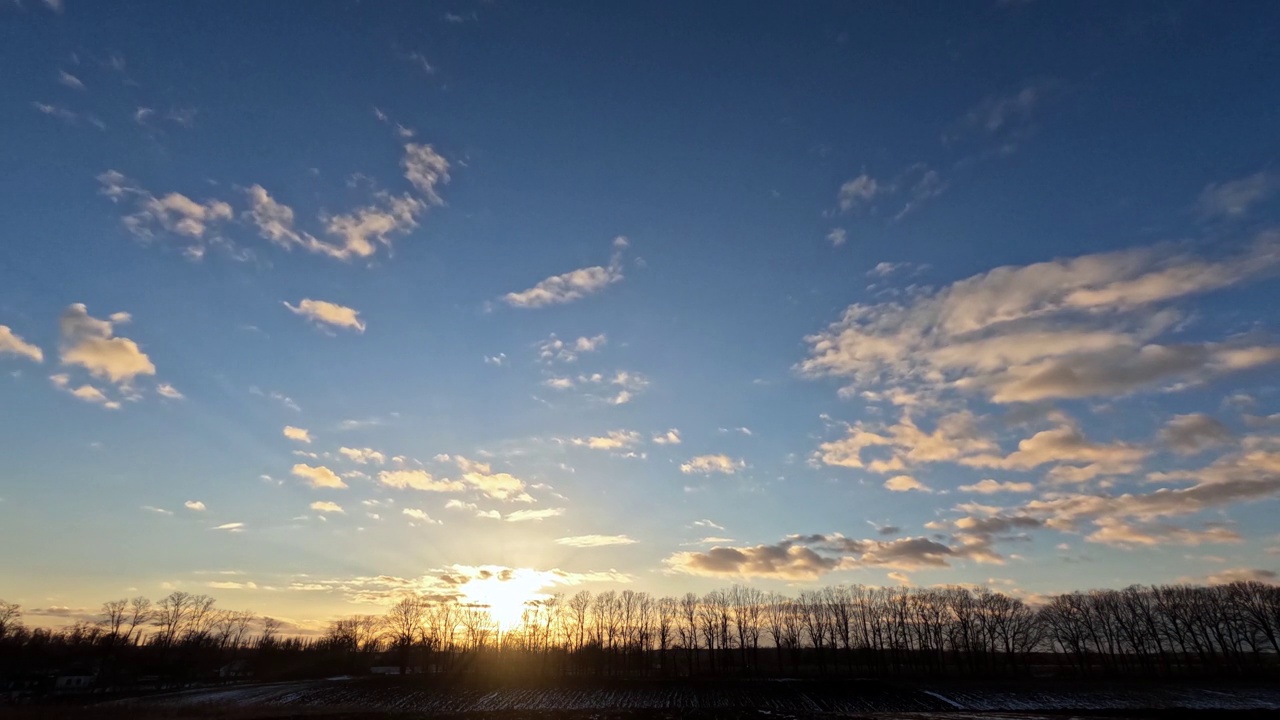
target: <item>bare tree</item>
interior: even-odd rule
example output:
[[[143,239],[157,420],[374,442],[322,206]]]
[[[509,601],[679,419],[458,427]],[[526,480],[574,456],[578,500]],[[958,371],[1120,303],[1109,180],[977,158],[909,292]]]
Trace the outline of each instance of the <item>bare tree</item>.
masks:
[[[0,640],[22,627],[21,616],[21,607],[16,603],[11,603],[0,599]]]

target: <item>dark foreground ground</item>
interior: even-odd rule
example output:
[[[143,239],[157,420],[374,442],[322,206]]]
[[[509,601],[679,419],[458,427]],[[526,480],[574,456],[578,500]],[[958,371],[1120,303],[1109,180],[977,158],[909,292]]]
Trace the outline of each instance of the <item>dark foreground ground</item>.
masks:
[[[18,720],[190,718],[206,720],[235,720],[325,718],[332,720],[383,720],[423,717],[463,720],[798,720],[802,718],[854,719],[861,718],[932,720],[1071,718],[1280,718],[1280,686],[1264,683],[1191,685],[1030,681],[1011,683],[891,683],[869,680],[827,681],[648,681],[501,685],[429,681],[421,678],[364,678],[229,686],[99,702],[83,698],[52,705],[0,708],[0,715]]]

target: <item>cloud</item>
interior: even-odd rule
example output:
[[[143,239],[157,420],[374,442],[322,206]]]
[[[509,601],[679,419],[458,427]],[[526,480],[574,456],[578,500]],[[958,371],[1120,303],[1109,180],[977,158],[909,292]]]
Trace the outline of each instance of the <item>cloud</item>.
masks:
[[[402,514],[407,516],[419,522],[427,524],[441,524],[441,522],[433,519],[423,510],[411,508],[406,508],[402,510]]]
[[[1163,383],[1188,383],[1280,361],[1280,348],[1239,341],[1163,344],[1157,338],[1173,329],[1182,317],[1177,310],[1158,306],[1194,295],[1235,286],[1275,271],[1280,264],[1280,231],[1267,231],[1243,249],[1212,260],[1181,253],[1177,245],[1167,244],[995,269],[936,289],[917,289],[903,300],[849,306],[838,321],[806,338],[810,355],[794,367],[803,377],[836,377],[850,382],[841,392],[845,396],[928,398],[951,392],[982,395],[996,404],[1125,395]]]
[[[995,133],[1014,121],[1026,121],[1040,98],[1041,93],[1034,86],[1028,86],[1010,95],[988,97],[968,112],[966,116],[967,123],[988,133]]]
[[[1050,478],[1060,482],[1083,482],[1099,475],[1117,475],[1135,472],[1150,453],[1150,449],[1122,442],[1103,444],[1090,442],[1075,425],[1066,424],[1055,428],[1039,432],[1019,442],[1017,450],[1007,456],[983,454],[960,458],[958,462],[971,467],[1028,470],[1050,463],[1059,463],[1058,467],[1050,472]]]
[[[233,219],[233,211],[229,203],[214,199],[202,203],[176,192],[157,197],[115,170],[109,170],[96,177],[101,186],[100,192],[116,203],[127,202],[134,210],[121,220],[128,231],[140,239],[146,241],[154,240],[160,232],[173,236],[186,244],[184,252],[191,259],[200,259],[205,255],[207,241],[231,246],[229,242],[217,235],[215,227]]]
[[[77,114],[63,107],[45,103],[37,102],[33,102],[32,105],[35,109],[43,114],[56,118],[70,124],[74,123],[79,119]]]
[[[351,308],[322,300],[302,299],[297,306],[290,305],[287,301],[283,303],[291,312],[305,317],[312,322],[354,330],[359,333],[364,333],[367,324],[359,318],[359,311]]]
[[[157,507],[148,505],[140,506],[142,510],[158,514],[165,515],[173,515],[172,511]]]
[[[79,78],[65,71],[60,71],[59,73],[58,82],[67,87],[77,90],[85,91],[85,85]]]
[[[1252,206],[1257,205],[1271,196],[1280,188],[1280,181],[1275,174],[1263,170],[1252,175],[1231,181],[1206,186],[1198,198],[1197,208],[1203,217],[1210,218],[1218,217],[1235,218],[1245,216]]]
[[[593,534],[587,535],[557,538],[555,543],[572,547],[584,548],[635,544],[637,541],[625,535],[606,535]]]
[[[882,189],[876,179],[865,173],[842,184],[838,192],[837,199],[840,209],[846,212],[864,207],[870,203]]]
[[[291,468],[291,473],[295,476],[305,479],[311,488],[325,488],[344,489],[348,487],[336,473],[324,466],[314,466],[298,463]]]
[[[568,342],[560,339],[553,333],[548,339],[541,342],[537,346],[540,359],[547,362],[575,362],[581,354],[595,352],[608,343],[605,333],[590,337],[583,336]]]
[[[927,493],[933,492],[932,490],[911,476],[905,475],[897,475],[886,480],[882,485],[887,489],[894,492],[898,492],[917,491]]]
[[[615,253],[609,266],[594,266],[582,268],[546,278],[532,287],[522,291],[507,293],[501,300],[511,307],[522,308],[536,308],[552,305],[569,303],[599,292],[608,286],[622,280],[623,276],[621,268],[621,250],[626,247],[626,239],[620,237],[614,240]]]
[[[664,563],[673,571],[693,575],[727,578],[767,578],[794,581],[813,580],[835,569],[839,563],[838,559],[821,556],[810,548],[789,542],[785,542],[775,545],[758,545],[751,547],[714,547],[704,552],[678,552],[665,559]]]
[[[1238,582],[1258,582],[1273,585],[1277,584],[1277,573],[1271,570],[1240,567],[1228,569],[1211,575],[1207,578],[1208,584],[1215,585],[1228,584]]]
[[[256,386],[252,386],[248,389],[250,393],[261,397],[267,397],[279,403],[283,406],[295,412],[300,412],[301,408],[293,399],[277,391],[273,391],[266,393]]]
[[[438,188],[449,181],[449,162],[429,145],[407,143],[401,162],[405,177],[420,195],[395,195],[385,192],[374,193],[373,203],[334,215],[322,215],[319,219],[326,233],[338,242],[326,242],[296,227],[294,209],[274,199],[262,185],[253,185],[245,189],[249,209],[242,215],[257,227],[260,236],[278,246],[290,250],[296,247],[343,261],[368,258],[375,255],[380,247],[391,248],[394,237],[405,234],[418,227],[418,219],[429,207],[443,205]]]
[[[190,510],[197,512],[203,512],[207,509],[205,505],[202,501],[195,501],[189,500],[184,502],[184,506]]]
[[[385,464],[386,460],[386,456],[381,452],[368,448],[355,448],[341,447],[338,452],[352,461],[362,464]]]
[[[71,380],[69,374],[52,374],[49,379],[55,387],[68,393],[80,400],[94,404],[99,404],[107,409],[116,410],[121,408],[120,402],[111,399],[97,387],[86,384],[75,388],[71,387]]]
[[[878,427],[862,423],[849,426],[845,437],[820,444],[813,458],[824,465],[854,468],[864,468],[879,473],[897,472],[921,463],[952,461],[968,456],[995,451],[999,448],[994,441],[981,432],[977,418],[970,412],[962,411],[946,415],[938,419],[932,432],[923,430],[906,414],[894,425]],[[864,458],[864,451],[876,448],[885,448],[891,457],[871,460]]]
[[[462,473],[462,481],[487,497],[498,500],[522,502],[533,502],[533,498],[527,493],[525,482],[507,472],[494,472],[489,464],[470,460],[462,456],[451,456]]]
[[[38,347],[29,343],[12,331],[10,327],[0,324],[0,355],[12,355],[30,360],[37,363],[43,362],[43,351]]]
[[[347,213],[322,217],[326,233],[340,240],[340,245],[322,242],[306,246],[309,250],[321,252],[337,259],[367,258],[376,254],[379,246],[390,248],[394,237],[405,234],[418,227],[417,217],[427,209],[427,203],[408,195],[397,196],[381,192],[376,194],[374,204],[358,208]]]
[[[847,231],[841,228],[835,228],[830,231],[826,237],[833,247],[839,247],[846,243],[847,239]]]
[[[398,489],[412,489],[430,492],[457,492],[467,489],[463,483],[445,479],[437,479],[429,473],[423,470],[384,470],[379,473],[378,479],[381,484]]]
[[[294,228],[295,217],[293,209],[277,201],[260,185],[254,184],[244,190],[250,208],[242,214],[257,227],[261,237],[278,246],[288,250],[297,247],[313,252],[331,255],[341,255],[341,250]]]
[[[681,444],[682,440],[678,429],[672,428],[662,434],[653,435],[653,443],[661,445],[676,445]]]
[[[114,325],[128,321],[129,315],[121,313],[114,314],[109,321],[90,316],[85,305],[81,303],[69,305],[60,318],[60,359],[63,365],[78,366],[82,367],[95,377],[104,378],[115,384],[126,387],[138,376],[155,374],[156,368],[149,358],[132,339],[114,336]]]
[[[696,575],[733,578],[771,578],[787,580],[812,580],[833,571],[870,567],[878,567],[902,571],[949,567],[953,561],[960,560],[999,564],[1004,560],[990,549],[990,538],[973,530],[956,538],[953,546],[923,537],[910,537],[887,540],[852,539],[839,534],[792,535],[775,544],[746,547],[716,547],[704,552],[682,552],[671,555],[663,562],[673,571]]]
[[[687,474],[700,474],[704,475],[717,474],[734,474],[747,466],[741,459],[735,460],[723,454],[695,456],[680,466],[681,472]]]
[[[642,442],[643,438],[638,432],[626,430],[613,430],[602,436],[597,436],[586,438],[573,438],[571,441],[573,445],[586,447],[592,449],[616,451],[630,448]]]
[[[235,581],[209,581],[206,586],[213,589],[228,590],[253,590],[258,588],[258,585],[252,581],[241,582]]]
[[[982,494],[1011,493],[1028,493],[1034,491],[1034,485],[1029,482],[1000,482],[993,479],[984,479],[977,483],[969,485],[962,485],[957,489],[961,491]]]
[[[1178,454],[1191,455],[1228,443],[1232,440],[1232,434],[1225,425],[1210,416],[1200,413],[1175,415],[1160,431],[1160,439]]]
[[[214,527],[211,529],[235,533],[243,531],[245,524],[241,522],[231,522],[229,523],[225,523]]]
[[[172,385],[168,383],[159,383],[156,387],[156,392],[163,397],[172,400],[180,400],[185,399],[185,396]]]
[[[521,510],[506,514],[503,518],[504,521],[509,522],[538,521],[549,518],[564,515],[565,508],[546,508],[544,509],[533,509]]]
[[[283,434],[286,438],[303,443],[310,444],[312,439],[307,429],[287,425],[283,429]]]
[[[693,527],[704,527],[724,531],[725,529],[723,526],[709,519],[701,519],[693,522]]]
[[[315,501],[310,504],[310,509],[323,513],[336,513],[345,514],[345,510],[339,505],[330,501]]]
[[[405,176],[427,202],[433,205],[442,205],[443,201],[437,191],[437,185],[449,183],[450,178],[448,161],[436,152],[431,145],[409,143],[404,146],[405,154],[402,160]]]

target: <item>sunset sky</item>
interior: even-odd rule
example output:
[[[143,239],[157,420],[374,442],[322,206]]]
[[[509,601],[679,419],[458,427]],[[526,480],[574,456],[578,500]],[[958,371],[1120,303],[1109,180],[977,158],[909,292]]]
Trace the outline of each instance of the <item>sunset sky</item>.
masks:
[[[1078,3],[991,1],[929,3],[99,2],[8,0],[0,11],[0,485],[0,598],[21,603],[32,625],[91,615],[104,599],[182,589],[300,623],[381,610],[405,589],[472,600],[627,587],[665,595],[747,582],[786,593],[827,584],[982,584],[1021,595],[1142,583],[1276,577],[1280,559],[1280,105],[1280,6],[1270,3]]]

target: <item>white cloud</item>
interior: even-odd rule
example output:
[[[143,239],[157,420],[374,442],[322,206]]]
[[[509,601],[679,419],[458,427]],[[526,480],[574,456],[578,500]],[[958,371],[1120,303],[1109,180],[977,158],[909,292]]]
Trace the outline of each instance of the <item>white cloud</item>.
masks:
[[[215,233],[216,226],[233,218],[233,211],[228,203],[215,199],[201,203],[174,191],[159,198],[137,185],[117,171],[109,170],[96,177],[101,186],[100,192],[115,202],[128,202],[135,210],[122,219],[126,229],[140,239],[150,241],[161,232],[170,234],[186,243],[185,252],[190,259],[201,259],[205,253],[207,240],[230,245]]]
[[[609,266],[593,266],[574,270],[546,278],[530,288],[519,292],[512,292],[503,296],[502,300],[511,307],[526,308],[537,308],[551,305],[568,303],[596,293],[610,285],[623,279],[620,251],[627,246],[624,238],[617,238],[614,243],[615,253]]]
[[[1011,493],[1028,493],[1034,491],[1034,485],[1029,482],[1000,482],[993,479],[984,479],[977,483],[969,485],[963,485],[958,488],[960,491],[981,494],[993,494],[1006,492]]]
[[[180,400],[185,399],[185,396],[172,385],[168,383],[159,383],[156,388],[156,392],[163,397],[173,400]]]
[[[607,338],[605,334],[588,337],[584,336],[567,342],[552,334],[548,339],[538,343],[539,358],[544,361],[551,362],[557,361],[564,362],[575,362],[581,354],[595,352],[607,343]]]
[[[847,239],[847,231],[841,228],[835,228],[830,231],[827,236],[827,239],[833,247],[839,247],[846,243]]]
[[[441,522],[433,519],[423,510],[411,508],[402,509],[402,514],[412,518],[413,520],[427,524],[441,524]]]
[[[1251,207],[1267,199],[1280,188],[1280,179],[1274,174],[1263,170],[1252,175],[1232,181],[1208,185],[1201,194],[1198,201],[1198,208],[1203,216],[1235,218],[1245,215]]]
[[[75,388],[71,387],[71,380],[69,375],[59,373],[50,376],[50,380],[55,387],[68,393],[80,400],[94,404],[99,404],[108,409],[114,410],[122,408],[120,402],[111,399],[98,388],[91,385],[85,384]]]
[[[78,119],[78,115],[75,113],[62,107],[50,104],[38,102],[33,102],[32,106],[43,114],[53,117],[68,123],[75,123]]]
[[[582,446],[593,449],[614,451],[628,449],[642,442],[643,438],[638,432],[626,430],[613,430],[602,436],[595,436],[587,438],[573,438],[571,441],[573,445]]]
[[[980,394],[999,404],[1104,395],[1121,396],[1165,382],[1191,382],[1280,360],[1280,348],[1242,343],[1159,344],[1155,339],[1171,330],[1182,317],[1175,309],[1158,309],[1159,304],[1245,282],[1280,266],[1280,231],[1262,233],[1248,248],[1220,259],[1207,260],[1180,253],[1175,245],[1162,245],[992,270],[935,290],[917,290],[904,301],[849,305],[841,319],[808,338],[810,356],[795,367],[805,377],[839,377],[851,382],[842,393],[873,392],[880,395],[893,391],[916,398],[954,391]]]
[[[654,435],[653,442],[660,445],[680,445],[682,441],[679,430],[675,428],[671,428],[664,433]]]
[[[524,502],[532,502],[533,498],[527,492],[525,482],[509,473],[501,472],[494,472],[489,464],[470,460],[461,456],[452,456],[452,460],[456,463],[462,474],[462,481],[487,497],[498,500]]]
[[[287,301],[283,303],[291,312],[305,317],[315,323],[350,329],[363,334],[366,328],[365,322],[359,318],[359,311],[352,308],[325,301],[309,299],[302,299],[297,306],[290,305]]]
[[[458,492],[466,489],[466,485],[460,482],[446,479],[437,479],[431,474],[423,470],[384,470],[379,473],[378,479],[381,484],[398,489],[412,489],[430,492]]]
[[[724,454],[711,454],[694,457],[680,466],[681,472],[687,474],[701,474],[705,475],[716,474],[733,474],[746,467],[745,462],[739,459],[735,460]]]
[[[564,508],[547,508],[545,509],[532,509],[515,511],[504,516],[503,521],[510,522],[538,521],[549,518],[563,515],[565,511]]]
[[[338,452],[352,461],[362,464],[385,464],[387,458],[383,453],[369,448],[355,448],[341,447]]]
[[[348,213],[322,217],[326,233],[339,239],[342,243],[338,246],[322,242],[307,248],[343,260],[372,257],[380,246],[391,248],[393,236],[406,234],[418,226],[417,217],[426,210],[427,204],[409,195],[397,196],[379,192],[375,197],[376,203],[358,208]]]
[[[173,515],[172,511],[157,507],[148,505],[141,506],[142,510],[158,514],[165,515]]]
[[[243,531],[245,524],[241,522],[229,522],[231,523],[226,523],[216,526],[211,529],[235,533]]]
[[[563,537],[554,540],[558,544],[574,547],[584,548],[635,544],[637,541],[625,535],[607,535],[592,534],[579,536]]]
[[[39,363],[43,361],[43,351],[38,347],[29,343],[12,331],[10,327],[0,324],[0,355],[12,355],[30,360]]]
[[[968,112],[965,118],[966,124],[990,134],[1006,128],[1012,123],[1026,122],[1037,103],[1042,99],[1043,89],[1032,86],[1028,86],[1010,95],[988,97]]]
[[[309,444],[313,441],[307,429],[287,425],[283,429],[283,435],[287,438],[292,440]]]
[[[405,145],[405,154],[401,164],[405,171],[405,176],[427,202],[434,205],[442,205],[443,201],[437,191],[437,186],[449,182],[449,162],[436,152],[431,145],[409,143]]]
[[[330,501],[315,501],[310,504],[310,509],[323,513],[334,513],[345,514],[345,510],[339,505]]]
[[[197,512],[203,512],[207,509],[205,505],[202,501],[195,501],[189,500],[183,503],[187,509]]]
[[[128,321],[128,314],[116,314],[111,317],[116,321],[98,319],[89,315],[84,304],[75,302],[66,309],[59,320],[61,337],[60,356],[62,364],[82,367],[95,377],[104,378],[125,388],[137,377],[143,375],[154,375],[156,368],[149,358],[132,339],[114,336],[114,324]]]
[[[883,486],[890,491],[897,492],[917,491],[927,493],[933,492],[932,490],[911,476],[905,475],[898,475],[890,478],[883,483]]]
[[[59,71],[58,83],[70,88],[83,91],[85,87],[84,83],[77,77],[65,71]]]
[[[327,488],[344,489],[348,487],[336,473],[324,466],[313,466],[300,463],[294,465],[291,469],[291,473],[296,476],[305,479],[312,488]]]
[[[842,184],[838,193],[838,203],[842,211],[848,211],[866,206],[873,200],[881,189],[876,179],[864,173]]]

